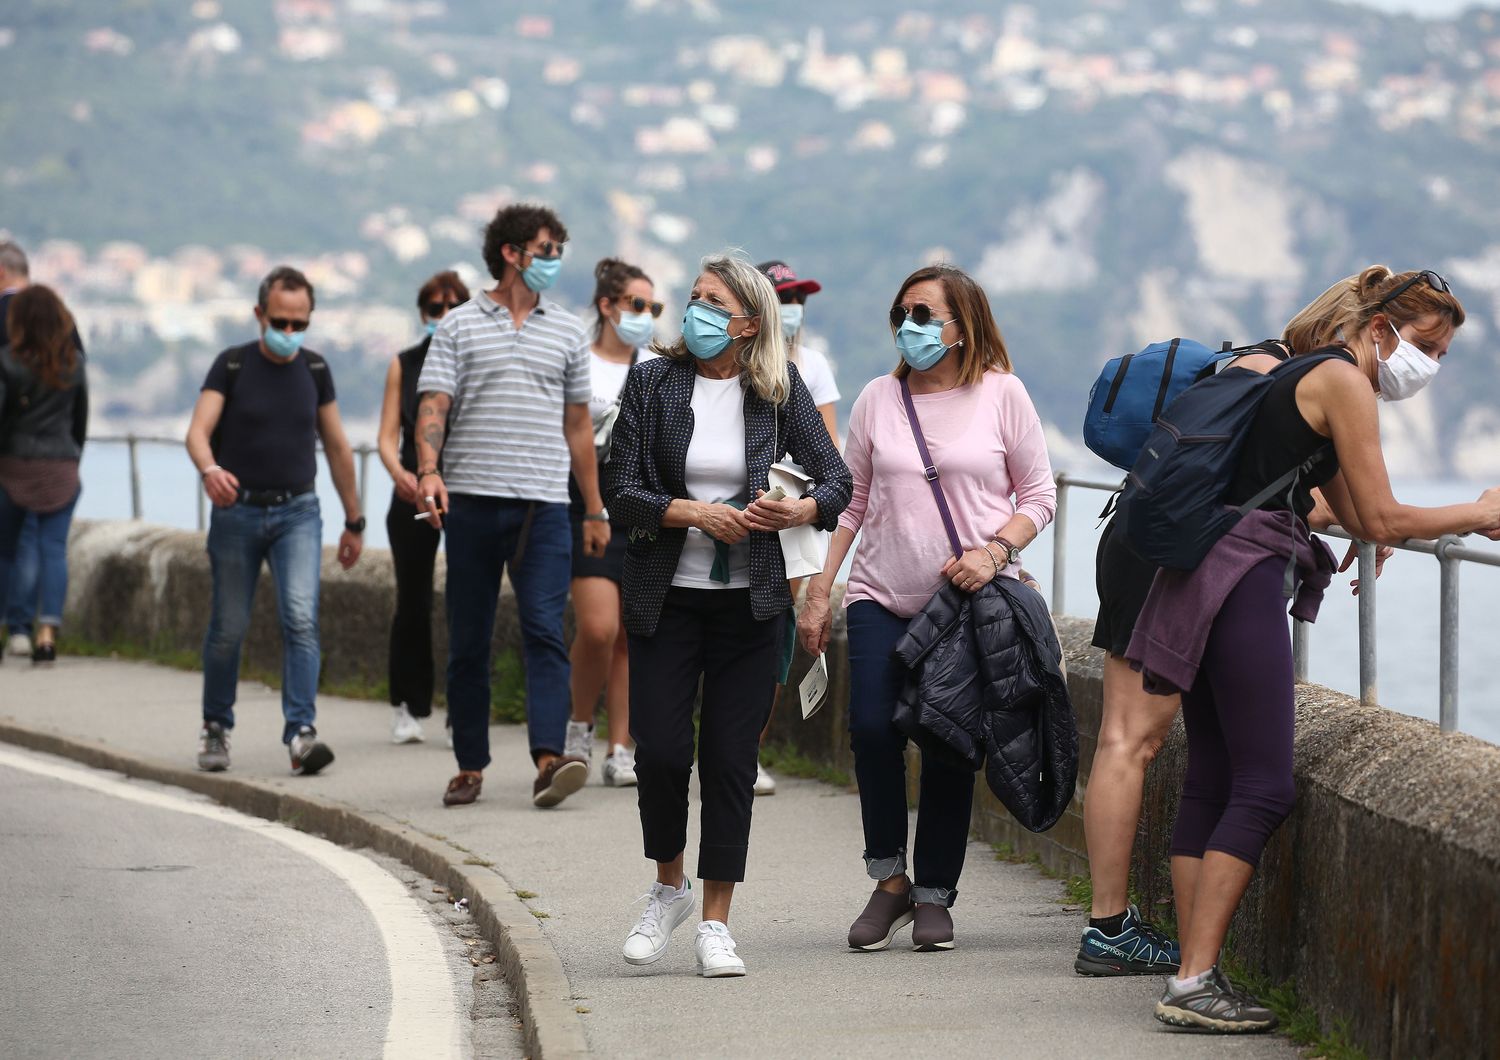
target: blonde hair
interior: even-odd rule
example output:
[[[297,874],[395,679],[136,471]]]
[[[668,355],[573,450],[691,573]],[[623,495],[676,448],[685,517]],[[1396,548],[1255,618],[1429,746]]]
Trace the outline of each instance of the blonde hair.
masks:
[[[742,373],[742,382],[764,400],[779,405],[786,401],[790,392],[787,343],[781,331],[779,299],[770,280],[744,258],[730,253],[707,256],[700,263],[700,271],[718,276],[743,307],[745,314],[760,317],[760,327],[755,335],[741,342],[736,358]],[[670,345],[657,344],[654,348],[660,355],[677,360],[692,359],[684,340],[680,338]]]
[[[1388,295],[1420,274],[1415,270],[1395,274],[1385,265],[1374,265],[1333,285],[1297,314],[1286,326],[1282,337],[1298,355],[1333,345],[1347,345],[1370,324],[1377,313],[1384,313],[1400,326],[1434,313],[1439,315],[1442,329],[1462,327],[1466,312],[1455,295],[1437,289],[1424,280],[1411,283],[1396,297],[1387,301]]]

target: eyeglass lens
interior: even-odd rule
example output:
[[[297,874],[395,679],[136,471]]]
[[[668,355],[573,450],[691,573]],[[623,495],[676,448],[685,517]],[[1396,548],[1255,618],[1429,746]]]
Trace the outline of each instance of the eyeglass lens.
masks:
[[[285,318],[268,318],[268,326],[275,330],[284,331],[289,329],[294,332],[303,332],[309,327],[310,320],[296,320]]]

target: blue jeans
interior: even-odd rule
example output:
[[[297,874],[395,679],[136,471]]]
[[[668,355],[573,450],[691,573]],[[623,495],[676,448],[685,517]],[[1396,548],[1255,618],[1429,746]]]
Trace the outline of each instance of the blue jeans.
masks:
[[[7,603],[5,618],[12,632],[30,632],[34,616],[36,624],[61,627],[67,587],[67,540],[78,494],[62,508],[50,513],[34,513],[17,505],[0,488],[0,600]]]
[[[450,493],[450,509],[445,518],[447,567],[446,604],[449,632],[447,696],[456,757],[460,770],[479,771],[490,763],[488,730],[491,698],[491,651],[502,571],[507,568],[517,602],[523,645],[529,742],[534,760],[542,753],[562,754],[571,707],[570,664],[564,641],[564,613],[571,580],[571,535],[566,505]]]
[[[283,643],[282,705],[284,718],[283,741],[288,743],[302,725],[314,725],[316,695],[320,669],[319,609],[322,522],[317,496],[310,492],[278,506],[259,507],[238,503],[228,508],[213,507],[207,543],[213,577],[212,612],[204,646],[203,718],[232,729],[242,643],[249,627],[254,593],[263,561],[269,561],[275,586]]]
[[[864,827],[866,871],[878,881],[905,872],[908,826],[905,750],[908,738],[893,722],[895,706],[907,672],[891,653],[910,622],[870,600],[851,603],[847,611],[850,681],[849,726]],[[916,901],[952,906],[968,843],[975,774],[923,757],[920,776],[912,895]]]

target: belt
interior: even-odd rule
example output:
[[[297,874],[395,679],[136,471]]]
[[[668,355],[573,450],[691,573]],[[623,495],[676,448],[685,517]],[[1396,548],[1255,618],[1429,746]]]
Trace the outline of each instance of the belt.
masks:
[[[297,497],[313,492],[315,484],[309,483],[302,486],[278,490],[241,490],[238,498],[241,503],[258,507],[272,507],[284,504]]]

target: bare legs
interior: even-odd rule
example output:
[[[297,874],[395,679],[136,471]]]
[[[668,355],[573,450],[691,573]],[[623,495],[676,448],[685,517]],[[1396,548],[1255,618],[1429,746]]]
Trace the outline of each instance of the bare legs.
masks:
[[[702,919],[706,921],[717,921],[727,926],[735,884],[731,881],[703,880]],[[672,862],[657,862],[657,883],[679,889],[685,884],[684,854],[679,854]]]
[[[571,673],[572,721],[592,724],[595,708],[601,691],[605,692],[609,732],[609,749],[617,744],[629,746],[629,714],[627,638],[621,620],[619,586],[609,578],[587,577],[572,580],[572,591],[577,629],[570,653]]]
[[[1254,870],[1252,865],[1232,855],[1211,849],[1202,859],[1180,856],[1172,858],[1172,870],[1179,922],[1179,933],[1182,957],[1179,978],[1186,978],[1206,972],[1217,963],[1232,916],[1248,886]]]
[[[1127,910],[1130,860],[1140,816],[1146,767],[1161,748],[1179,708],[1179,698],[1151,695],[1143,689],[1140,677],[1122,657],[1105,655],[1103,683],[1103,712],[1097,746],[1085,798],[1084,822],[1093,888],[1092,917],[1111,917]],[[1182,905],[1178,904],[1180,922],[1184,923]],[[1174,884],[1178,859],[1174,859]]]

